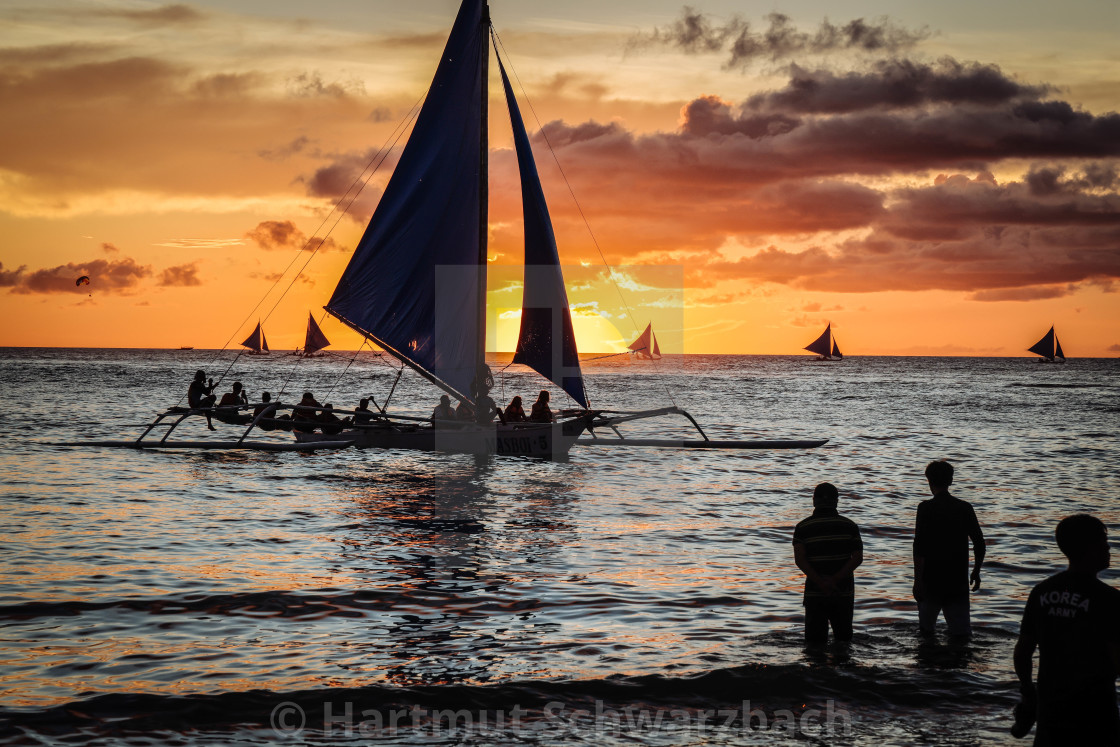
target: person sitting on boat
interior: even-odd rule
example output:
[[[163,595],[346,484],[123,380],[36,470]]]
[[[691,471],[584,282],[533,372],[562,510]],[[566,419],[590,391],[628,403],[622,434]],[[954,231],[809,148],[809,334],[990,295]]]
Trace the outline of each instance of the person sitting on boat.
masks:
[[[277,405],[272,403],[272,394],[265,392],[261,395],[261,403],[257,405],[253,410],[253,419],[261,418],[256,426],[262,430],[291,430],[291,426],[284,426],[284,423],[271,422],[274,420],[291,420],[290,415],[281,415],[277,418]]]
[[[322,426],[322,433],[330,435],[338,434],[351,423],[351,418],[339,419],[333,412],[333,404],[327,403],[323,412],[319,415],[318,419]]]
[[[239,413],[239,409],[248,405],[247,395],[240,382],[233,382],[232,391],[225,393],[218,405],[218,410],[215,415],[219,421],[231,424],[245,424],[251,421],[251,416]]]
[[[474,410],[470,403],[465,400],[461,400],[455,410],[455,419],[462,421],[474,421]]]
[[[476,413],[476,421],[480,424],[487,424],[493,421],[495,414],[499,420],[503,424],[507,423],[503,410],[497,406],[493,399],[486,394],[478,396],[475,403]]]
[[[318,422],[318,414],[319,410],[322,406],[316,401],[311,392],[305,392],[299,404],[294,408],[292,418],[294,430],[304,433],[314,433]]]
[[[527,417],[522,404],[522,398],[519,396],[514,396],[504,412],[504,417],[506,422],[525,422]]]
[[[369,398],[362,398],[353,416],[352,421],[355,426],[363,425],[367,425],[373,420],[373,414],[369,407]]]
[[[548,423],[553,422],[553,415],[549,407],[550,393],[546,390],[541,390],[537,400],[533,405],[529,419],[530,422],[543,422]]]
[[[446,394],[441,396],[439,405],[433,410],[432,417],[432,421],[443,420],[456,420],[456,412],[451,406],[450,397]]]
[[[188,389],[188,404],[191,409],[207,409],[213,406],[217,397],[212,393],[215,387],[213,380],[207,382],[204,370],[197,370],[193,380]],[[216,430],[212,424],[210,412],[204,412],[209,430]]]

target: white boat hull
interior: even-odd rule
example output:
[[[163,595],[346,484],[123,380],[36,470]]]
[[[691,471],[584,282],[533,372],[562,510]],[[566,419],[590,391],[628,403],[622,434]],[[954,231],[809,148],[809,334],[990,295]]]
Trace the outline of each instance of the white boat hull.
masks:
[[[303,443],[322,441],[331,442],[345,440],[360,448],[379,448],[530,457],[550,459],[566,456],[586,427],[586,419],[579,418],[558,423],[532,423],[479,425],[471,423],[451,423],[434,426],[393,423],[354,430],[345,430],[337,434],[307,433],[295,432],[296,441]]]

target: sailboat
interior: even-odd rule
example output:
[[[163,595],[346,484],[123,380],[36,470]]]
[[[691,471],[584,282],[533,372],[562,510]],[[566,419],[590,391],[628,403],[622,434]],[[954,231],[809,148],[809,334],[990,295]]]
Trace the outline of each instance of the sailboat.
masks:
[[[239,344],[242,346],[248,348],[248,355],[267,355],[270,351],[260,323],[259,321],[254,330],[248,338]]]
[[[331,344],[314,319],[312,314],[309,313],[308,323],[306,332],[304,345],[302,349],[296,352],[297,355],[306,358],[324,357],[327,354],[319,352]]]
[[[660,360],[661,354],[656,336],[652,330],[652,323],[649,323],[643,333],[633,342],[627,347],[631,351],[632,357],[645,360]]]
[[[1059,340],[1056,335],[1053,325],[1046,334],[1036,343],[1027,350],[1041,357],[1037,361],[1041,363],[1065,363],[1066,359]]]
[[[324,309],[454,399],[474,407],[486,407],[493,378],[484,358],[488,211],[488,80],[492,34],[488,5],[482,0],[463,0],[426,99],[375,212]],[[497,45],[493,44],[511,125],[521,185],[524,226],[524,275],[521,325],[513,363],[525,365],[564,391],[579,407],[560,410],[554,422],[505,423],[469,422],[389,416],[384,410],[368,425],[333,435],[295,433],[298,441],[347,438],[362,446],[558,457],[577,443],[740,448],[807,448],[825,441],[716,442],[709,440],[692,416],[675,406],[632,413],[593,409],[586,392],[553,227],[527,132]],[[679,414],[695,424],[704,440],[690,441],[624,439],[615,427],[624,421]],[[611,428],[619,439],[603,439],[594,434],[597,427]]]
[[[815,340],[803,349],[817,354],[817,358],[811,360],[815,362],[833,362],[842,360],[842,355],[835,338],[831,332],[831,324],[829,323],[826,327],[825,331]]]
[[[488,81],[492,30],[485,0],[463,0],[427,96],[376,209],[324,309],[393,358],[463,404],[489,411],[493,404],[488,394],[494,380],[484,358],[488,213]],[[246,441],[254,427],[292,427],[275,413],[301,407],[277,402],[261,409],[238,440],[175,442],[168,437],[187,418],[206,411],[176,406],[159,415],[134,442],[92,442],[87,445],[139,448],[180,448],[302,450],[356,446],[561,458],[575,445],[667,448],[768,449],[814,448],[828,440],[710,440],[691,414],[675,406],[636,412],[593,408],[586,392],[554,232],[526,130],[496,43],[495,52],[511,124],[521,186],[524,225],[524,274],[521,325],[513,363],[524,365],[561,389],[578,406],[560,410],[547,422],[493,422],[488,411],[474,421],[440,417],[441,408],[428,417],[388,413],[384,403],[371,410],[335,412],[353,415],[351,426],[333,434],[293,432],[297,442]],[[701,438],[629,438],[618,429],[625,422],[672,415],[685,417]],[[267,350],[260,324],[244,346]],[[167,419],[171,423],[161,437],[147,437]],[[608,428],[614,437],[601,438],[595,430]]]

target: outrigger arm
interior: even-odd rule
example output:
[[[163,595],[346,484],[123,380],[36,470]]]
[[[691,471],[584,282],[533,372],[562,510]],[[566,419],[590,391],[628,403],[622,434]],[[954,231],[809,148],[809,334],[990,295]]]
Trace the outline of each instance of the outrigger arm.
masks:
[[[755,441],[733,440],[713,440],[708,437],[692,415],[676,406],[643,411],[597,411],[588,428],[591,438],[580,438],[575,443],[586,446],[615,446],[669,448],[728,449],[797,449],[814,448],[824,445],[829,439],[805,440],[761,440]],[[673,414],[680,415],[688,419],[700,434],[703,440],[627,438],[618,430],[617,425],[625,422]],[[619,438],[599,438],[593,430],[597,427],[609,427]]]

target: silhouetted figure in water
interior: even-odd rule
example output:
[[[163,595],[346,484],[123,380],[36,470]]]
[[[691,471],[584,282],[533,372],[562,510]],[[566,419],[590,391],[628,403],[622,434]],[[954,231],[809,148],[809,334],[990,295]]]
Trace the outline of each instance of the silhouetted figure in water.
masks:
[[[933,498],[921,502],[918,506],[915,527],[913,551],[915,578],[913,594],[919,608],[919,631],[925,635],[933,635],[938,616],[944,611],[949,636],[971,636],[969,597],[969,581],[973,592],[980,588],[980,571],[986,550],[984,537],[972,506],[948,493],[953,480],[953,467],[948,461],[941,460],[928,464],[925,473]],[[975,561],[971,576],[969,572],[968,545],[970,539],[973,546]]]
[[[1024,736],[1037,715],[1035,745],[1120,745],[1120,724],[1115,683],[1120,667],[1120,591],[1098,580],[1097,574],[1111,565],[1106,526],[1094,516],[1079,514],[1064,518],[1056,528],[1056,543],[1069,560],[1068,569],[1038,584],[1029,595],[1014,653],[1014,668],[1020,681],[1022,700],[1016,711],[1016,723],[1011,732],[1018,737]],[[1033,655],[1037,646],[1039,653],[1037,691],[1032,680]]]
[[[212,378],[207,382],[204,370],[197,370],[193,380],[188,389],[188,404],[191,409],[204,409],[212,407],[216,400],[216,396],[212,394],[215,387]],[[205,415],[209,430],[216,430],[212,424],[210,413],[206,411]]]
[[[817,485],[813,495],[814,514],[796,525],[793,536],[795,562],[806,576],[804,595],[805,619],[805,641],[811,644],[822,644],[826,642],[830,623],[836,641],[850,641],[853,635],[854,583],[853,571],[863,563],[863,549],[859,529],[854,522],[838,513],[838,489],[828,482]]]

